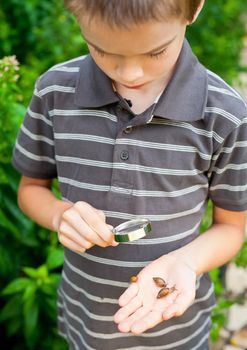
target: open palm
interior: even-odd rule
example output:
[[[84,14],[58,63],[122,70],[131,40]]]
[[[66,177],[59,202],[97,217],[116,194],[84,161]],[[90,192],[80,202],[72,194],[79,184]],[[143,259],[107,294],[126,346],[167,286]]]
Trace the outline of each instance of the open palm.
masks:
[[[120,308],[113,318],[118,325],[120,332],[131,332],[135,334],[139,334],[155,326],[159,323],[172,317],[182,315],[187,308],[192,304],[195,296],[196,273],[185,263],[170,255],[166,255],[149,264],[139,273],[137,282],[131,283],[127,290],[120,296],[119,301]],[[157,294],[162,289],[155,284],[153,277],[161,277],[167,284],[169,288],[175,287],[171,293],[164,297],[158,299]]]

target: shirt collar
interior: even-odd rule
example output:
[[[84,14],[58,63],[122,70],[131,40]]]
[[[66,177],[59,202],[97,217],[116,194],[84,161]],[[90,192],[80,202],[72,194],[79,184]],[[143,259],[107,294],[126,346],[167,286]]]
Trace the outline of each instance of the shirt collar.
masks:
[[[159,99],[154,110],[154,115],[157,116],[169,119],[183,121],[196,121],[204,118],[204,113],[207,101],[208,87],[208,83],[207,72],[204,66],[201,64],[193,53],[187,41],[185,39],[181,52],[173,75],[169,83]]]
[[[106,105],[114,103],[119,101],[119,99],[115,92],[113,91],[111,79],[98,67],[90,55],[88,55],[82,60],[81,64],[79,74],[76,85],[75,94],[75,102],[78,106],[86,108],[97,108]]]
[[[207,85],[208,85],[206,69],[201,65],[196,57],[192,52],[187,40],[185,40],[173,75],[169,83],[159,99],[154,109],[154,116],[160,117],[173,120],[186,121],[193,121],[203,119],[207,98]],[[81,63],[80,70],[76,86],[75,97],[75,102],[78,106],[86,108],[96,108],[118,102],[119,98],[113,90],[111,80],[96,64],[89,54]]]

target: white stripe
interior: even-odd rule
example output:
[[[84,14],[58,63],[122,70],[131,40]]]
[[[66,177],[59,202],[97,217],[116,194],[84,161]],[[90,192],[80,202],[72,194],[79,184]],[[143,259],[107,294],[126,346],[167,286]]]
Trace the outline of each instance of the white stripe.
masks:
[[[87,310],[85,306],[80,302],[70,297],[65,293],[61,290],[59,292],[60,296],[62,293],[62,297],[66,299],[69,303],[76,306],[80,309],[91,319],[97,320],[102,322],[114,322],[114,318],[113,316],[99,315],[93,313]]]
[[[38,97],[42,97],[48,93],[51,92],[59,92],[70,93],[74,93],[76,88],[72,87],[57,85],[51,85],[39,91],[38,92]]]
[[[189,236],[194,233],[195,233],[195,230],[200,226],[200,222],[199,222],[191,229],[181,233],[177,234],[173,236],[159,238],[155,238],[149,239],[148,238],[137,240],[138,241],[127,242],[124,244],[135,245],[140,245],[161,244],[171,242],[182,239]]]
[[[201,327],[197,328],[194,332],[194,333],[187,337],[180,340],[166,345],[156,346],[152,346],[152,350],[161,350],[172,349],[176,349],[176,346],[179,346],[185,344],[194,338],[210,323],[210,319],[206,319],[202,325]],[[129,347],[128,350],[150,350],[150,347],[142,346],[137,346],[133,347]],[[117,350],[126,350],[126,348],[121,348]]]
[[[55,139],[68,140],[75,140],[86,141],[97,142],[101,143],[114,145],[115,143],[115,139],[94,135],[85,134],[81,134],[63,133],[55,133],[54,136]]]
[[[105,211],[104,212],[107,217],[129,220],[139,218],[146,218],[150,220],[151,221],[163,221],[177,218],[185,216],[196,213],[201,209],[205,202],[203,201],[194,207],[194,208],[187,210],[171,214],[152,215],[147,214],[143,215],[135,215],[121,212]]]
[[[205,110],[206,113],[215,113],[219,115],[223,116],[227,119],[231,121],[238,126],[239,125],[241,124],[241,120],[236,117],[230,113],[220,108],[214,107],[206,107]]]
[[[141,141],[137,140],[120,138],[116,140],[116,144],[130,145],[148,148],[155,149],[185,152],[191,153],[195,153],[199,154],[201,158],[209,160],[210,158],[211,160],[211,155],[200,152],[196,147],[172,144],[168,144],[151,142]]]
[[[210,187],[210,191],[221,190],[228,190],[232,192],[242,192],[247,190],[247,184],[242,186],[233,186],[226,184],[220,184]]]
[[[88,280],[95,283],[106,285],[114,286],[123,288],[127,288],[129,285],[129,283],[125,282],[121,282],[119,281],[106,279],[95,277],[91,275],[88,274],[80,269],[77,268],[70,263],[67,258],[66,263],[70,269],[79,275]]]
[[[24,155],[28,158],[29,158],[36,161],[40,161],[48,162],[52,164],[55,164],[55,160],[49,157],[45,156],[39,156],[32,153],[28,151],[21,146],[20,146],[18,142],[16,142],[16,148]]]
[[[239,93],[228,84],[220,77],[216,74],[209,70],[207,70],[208,74],[214,77],[219,81],[221,82],[226,86],[237,96],[238,96],[243,103],[246,108],[247,106],[247,104]]]
[[[169,125],[182,128],[188,129],[193,132],[199,135],[205,136],[206,137],[211,138],[213,137],[217,142],[222,143],[224,140],[224,138],[223,138],[215,132],[213,131],[209,131],[202,129],[197,128],[188,123],[184,122],[180,122],[168,120],[166,120],[158,118],[153,118],[153,120],[149,123],[154,124]]]
[[[98,303],[103,303],[114,304],[118,305],[118,299],[109,298],[103,297],[105,298],[98,297],[87,292],[85,290],[81,288],[77,285],[70,281],[64,271],[62,273],[62,279],[68,283],[74,290],[81,293],[88,299]]]
[[[42,114],[33,112],[29,107],[27,111],[27,112],[30,116],[31,117],[35,119],[38,119],[43,121],[50,126],[52,126],[52,122],[47,118],[43,115]]]
[[[81,110],[82,109],[74,110],[67,110],[53,109],[48,112],[50,116],[62,115],[63,116],[89,116],[100,117],[112,120],[113,122],[117,122],[117,118],[116,116],[104,111],[96,110],[89,110],[85,109]]]
[[[104,168],[117,169],[121,169],[140,172],[160,174],[168,175],[173,176],[189,176],[201,174],[203,171],[196,169],[191,170],[181,169],[169,169],[154,167],[143,166],[138,164],[134,164],[114,163],[93,160],[74,157],[56,155],[56,160],[62,162],[72,163],[79,164],[96,167]]]
[[[215,167],[213,168],[212,172],[214,172],[218,174],[221,174],[228,170],[228,169],[233,170],[240,170],[247,169],[247,163],[242,163],[244,164],[229,164],[223,168],[219,168]]]
[[[154,191],[130,189],[121,188],[121,187],[103,185],[99,185],[88,183],[78,181],[70,179],[71,178],[61,177],[59,175],[58,179],[60,183],[64,183],[79,188],[87,189],[87,190],[107,192],[110,191],[126,194],[130,194],[130,192],[133,196],[144,197],[160,197],[165,198],[178,197],[187,194],[195,192],[200,189],[204,188],[208,188],[208,184],[202,185],[195,185],[181,190],[166,192],[168,191]]]
[[[247,147],[247,141],[238,141],[234,143],[232,147],[223,147],[220,152],[220,153],[212,157],[212,160],[217,160],[222,153],[226,153],[227,154],[232,153],[232,151],[236,148],[240,148],[244,147],[243,148]]]
[[[62,275],[62,279],[73,289],[77,292],[79,292],[85,296],[88,299],[94,302],[104,304],[113,304],[118,305],[118,299],[104,297],[104,298],[99,297],[87,292],[83,289],[79,287],[70,280],[66,274],[64,270],[63,269]],[[195,300],[194,304],[196,304],[198,302],[206,300],[209,294],[211,294],[212,291],[213,293],[213,286],[210,287],[212,288],[210,288],[205,296]],[[201,273],[196,279],[196,290],[198,290],[200,286],[200,282],[203,275]]]
[[[71,333],[69,329],[67,327],[66,331],[67,330],[69,337],[64,333],[60,330],[58,330],[58,334],[64,338],[65,338],[68,343],[71,342],[72,342],[76,350],[80,350],[76,342],[71,335]],[[64,323],[66,322],[63,317],[59,316],[58,318],[60,322]]]
[[[75,72],[79,72],[80,71],[80,67],[68,67],[65,66],[61,67],[55,67],[50,69],[49,71],[55,71],[66,72],[70,73],[71,71],[71,73]]]
[[[217,92],[231,96],[238,99],[242,101],[242,98],[239,96],[238,96],[234,93],[233,92],[226,89],[217,87],[212,85],[208,85],[208,90]]]
[[[42,135],[36,134],[35,134],[31,132],[22,124],[21,129],[27,136],[36,141],[42,141],[47,143],[53,146],[54,146],[54,141]]]
[[[202,309],[198,312],[194,318],[187,322],[176,325],[171,326],[161,330],[150,333],[143,333],[141,337],[149,338],[158,337],[182,328],[190,327],[197,322],[201,315],[206,312],[210,312],[215,306],[211,306],[206,309]],[[66,312],[82,326],[86,333],[95,338],[112,339],[128,337],[133,336],[130,334],[123,334],[119,332],[109,334],[94,332],[88,329],[83,321],[70,311],[68,309],[66,305],[58,302],[58,306],[63,309],[64,308]],[[97,320],[103,322],[111,322],[115,320],[113,316],[96,315],[91,313],[79,302],[73,299],[68,296],[63,292],[59,291],[60,298],[67,299],[70,304],[74,305],[79,306],[89,318]],[[192,306],[202,301],[206,301],[213,294],[213,290],[212,285],[205,295],[201,298],[196,300],[192,305]]]
[[[173,144],[168,144],[149,142],[127,139],[120,138],[116,140],[114,139],[99,136],[95,135],[85,134],[62,133],[55,133],[55,139],[61,139],[87,141],[97,142],[109,144],[138,146],[153,149],[165,150],[176,151],[192,153],[198,153],[202,159],[211,160],[211,154],[206,154],[199,151],[196,147],[179,145]]]
[[[76,62],[78,61],[79,63],[85,59],[88,55],[81,55],[83,56],[79,56],[77,57],[63,62],[55,65],[48,70],[48,71],[53,70],[53,69],[58,67],[62,67],[67,64],[74,63],[72,62]]]
[[[129,333],[119,333],[121,332],[110,334],[100,333],[94,332],[88,329],[83,321],[78,317],[68,310],[67,306],[64,306],[66,313],[72,318],[79,323],[88,335],[95,338],[105,339],[109,339],[126,338],[133,337],[133,335]],[[163,335],[172,331],[182,328],[187,324],[195,323],[203,313],[211,311],[212,307],[207,309],[199,311],[193,320],[186,323],[176,326],[172,326],[158,332],[148,333],[144,333],[138,336],[145,338],[151,338],[161,336],[156,333],[163,333],[160,335]],[[171,343],[166,345],[158,346],[152,346],[152,349],[162,349],[160,350],[172,348],[174,349],[174,346],[176,346],[184,344],[192,339],[199,333],[200,333],[210,321],[211,320],[207,318],[201,327],[196,330],[193,334],[176,342]],[[67,321],[62,318],[62,321],[70,328],[77,333],[80,339],[87,349],[93,349],[87,344],[85,342],[80,333]],[[150,348],[145,347],[141,346],[136,347],[128,348],[128,350],[131,349],[135,350],[140,349],[140,350],[145,349],[149,350]],[[127,350],[124,348],[120,350]]]

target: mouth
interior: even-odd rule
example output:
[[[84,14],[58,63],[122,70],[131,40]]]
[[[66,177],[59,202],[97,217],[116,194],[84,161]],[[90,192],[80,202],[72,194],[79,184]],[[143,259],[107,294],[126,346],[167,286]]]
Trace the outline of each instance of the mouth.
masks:
[[[129,86],[129,85],[122,84],[123,86],[129,89],[138,89],[144,86],[146,84],[133,85]]]

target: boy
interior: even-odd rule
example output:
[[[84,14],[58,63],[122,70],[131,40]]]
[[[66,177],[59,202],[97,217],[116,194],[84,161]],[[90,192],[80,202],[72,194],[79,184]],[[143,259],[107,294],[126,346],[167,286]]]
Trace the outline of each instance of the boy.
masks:
[[[210,326],[210,312],[214,305],[213,288],[206,271],[225,263],[237,253],[244,238],[244,211],[247,207],[247,151],[247,107],[242,98],[216,75],[208,71],[197,61],[184,37],[187,26],[195,21],[205,1],[159,0],[68,0],[67,5],[77,17],[91,54],[53,67],[37,81],[35,92],[16,143],[13,164],[23,174],[19,190],[19,205],[25,213],[40,224],[58,233],[59,240],[65,246],[65,260],[59,294],[59,330],[68,342],[71,349],[125,349],[140,350],[149,349],[204,350],[208,348],[208,337]],[[146,218],[152,221],[152,234],[142,239],[124,244],[116,243],[111,229],[120,223],[135,218]],[[209,197],[214,204],[213,224],[205,234],[199,236],[199,227]],[[51,182],[57,176],[59,181],[62,197],[61,201],[55,198],[50,190]],[[160,299],[156,297],[162,288],[167,288],[168,294]]]

